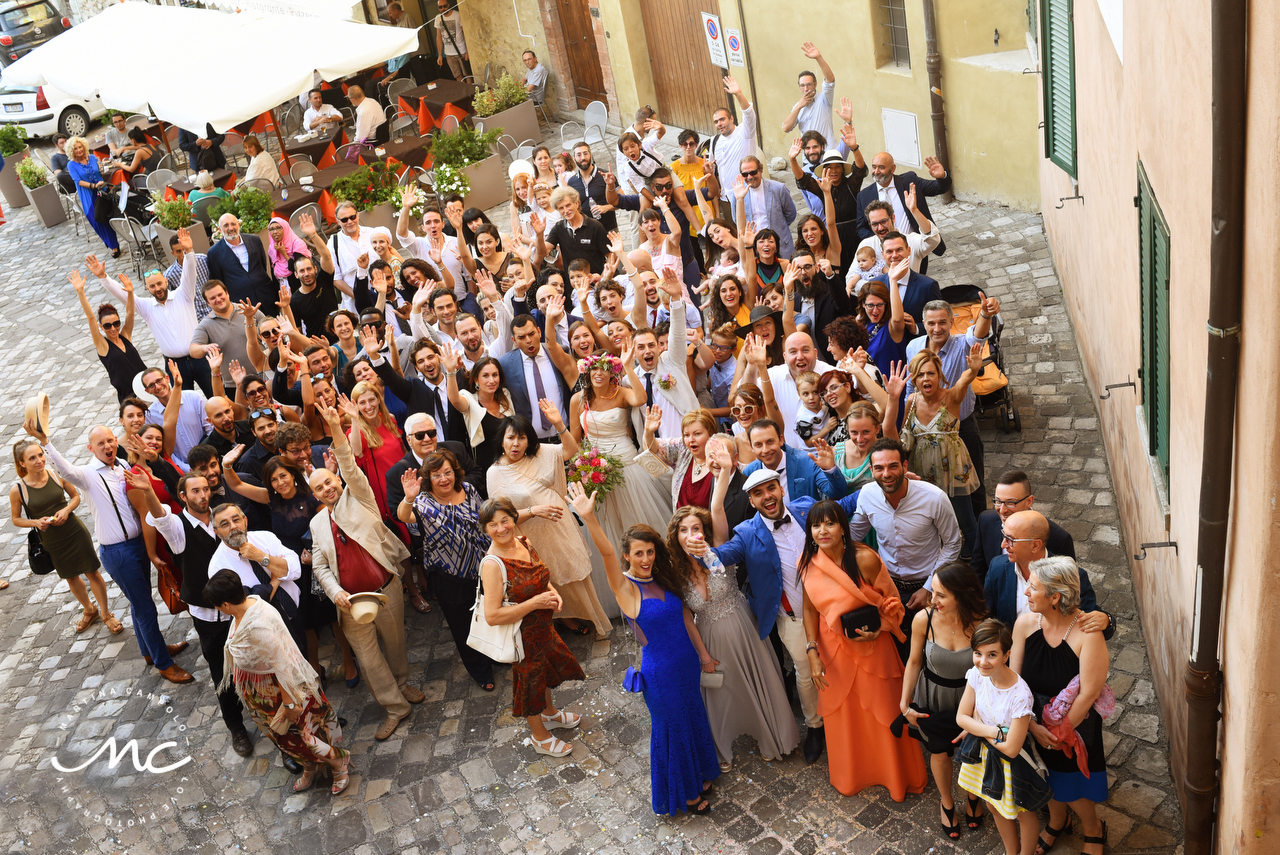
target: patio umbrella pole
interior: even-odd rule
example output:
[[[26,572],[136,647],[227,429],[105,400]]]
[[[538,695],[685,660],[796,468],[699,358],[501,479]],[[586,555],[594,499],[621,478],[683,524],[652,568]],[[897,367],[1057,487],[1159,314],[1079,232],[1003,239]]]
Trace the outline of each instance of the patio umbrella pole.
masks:
[[[287,152],[282,134],[281,133],[280,126],[275,113],[275,108],[271,108],[268,112],[270,113],[273,125],[281,150],[283,161],[286,171],[291,170],[291,161]]]
[[[166,124],[161,120],[157,118],[157,122],[159,123],[161,131],[162,140],[168,154],[172,156],[173,154],[167,135]]]

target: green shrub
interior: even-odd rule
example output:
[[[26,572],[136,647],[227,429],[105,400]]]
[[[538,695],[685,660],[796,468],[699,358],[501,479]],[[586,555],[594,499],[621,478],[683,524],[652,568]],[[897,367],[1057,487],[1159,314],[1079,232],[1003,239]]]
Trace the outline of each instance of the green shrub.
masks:
[[[29,189],[35,189],[48,184],[48,176],[44,168],[32,158],[29,157],[17,164],[16,171],[18,177],[22,184]]]
[[[458,170],[468,165],[482,161],[491,156],[494,144],[502,132],[501,128],[480,132],[468,124],[461,124],[455,132],[447,134],[439,133],[433,136],[430,152],[435,168],[446,165]]]
[[[26,147],[27,134],[24,128],[12,123],[0,128],[0,155],[7,157],[17,154]]]
[[[274,200],[269,194],[255,188],[244,187],[239,189],[227,199],[223,199],[212,207],[210,211],[211,221],[216,223],[224,213],[233,213],[240,221],[241,232],[256,234],[264,230],[269,222],[274,208]]]
[[[386,202],[398,201],[396,174],[381,162],[375,162],[335,181],[330,188],[330,193],[337,202],[346,201],[355,205],[358,211],[366,211]]]
[[[476,116],[487,117],[516,106],[528,100],[528,93],[522,84],[505,71],[496,82],[494,87],[478,91],[473,101],[473,109]]]

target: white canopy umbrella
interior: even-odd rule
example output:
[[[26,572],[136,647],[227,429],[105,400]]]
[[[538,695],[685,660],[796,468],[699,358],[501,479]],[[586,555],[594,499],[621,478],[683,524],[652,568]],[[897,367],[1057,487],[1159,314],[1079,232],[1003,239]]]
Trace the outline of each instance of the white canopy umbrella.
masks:
[[[325,80],[336,80],[417,49],[419,36],[414,29],[372,26],[328,19],[190,9],[131,2],[112,6],[29,53],[4,70],[5,83],[32,86],[50,84],[76,97],[101,99],[105,106],[129,113],[150,113],[162,121],[202,134],[207,123],[220,133],[298,96],[313,85],[313,71]],[[125,45],[143,46],[142,53],[116,49]]]

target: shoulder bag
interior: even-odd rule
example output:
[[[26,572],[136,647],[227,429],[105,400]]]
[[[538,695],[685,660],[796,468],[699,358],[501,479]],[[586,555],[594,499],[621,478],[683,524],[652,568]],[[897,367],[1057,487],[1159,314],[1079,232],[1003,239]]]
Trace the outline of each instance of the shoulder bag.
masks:
[[[52,558],[43,546],[40,530],[36,528],[30,528],[27,535],[28,543],[27,551],[29,564],[33,575],[47,575],[55,570]],[[33,518],[28,508],[21,480],[19,480],[18,485],[21,502],[27,519],[32,520]]]
[[[477,584],[476,598],[472,611],[472,619],[467,642],[468,646],[486,655],[495,662],[516,663],[525,659],[521,629],[522,620],[510,624],[490,625],[485,616],[483,599],[484,595],[482,582]],[[491,558],[497,562],[502,574],[503,586],[503,606],[513,606],[508,598],[509,584],[505,564],[499,556],[489,554],[484,560]]]

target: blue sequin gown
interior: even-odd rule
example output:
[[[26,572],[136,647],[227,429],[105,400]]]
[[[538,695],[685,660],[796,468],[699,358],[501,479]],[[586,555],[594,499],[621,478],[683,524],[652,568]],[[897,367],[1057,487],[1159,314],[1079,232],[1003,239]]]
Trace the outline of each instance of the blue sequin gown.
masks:
[[[651,716],[651,745],[650,750],[652,801],[654,813],[673,815],[689,807],[688,803],[700,795],[703,782],[715,779],[720,773],[712,732],[701,693],[699,657],[690,639],[684,621],[682,600],[651,582],[636,582],[642,597],[640,612],[635,620],[637,635],[643,645],[642,670],[645,688],[643,695]]]

